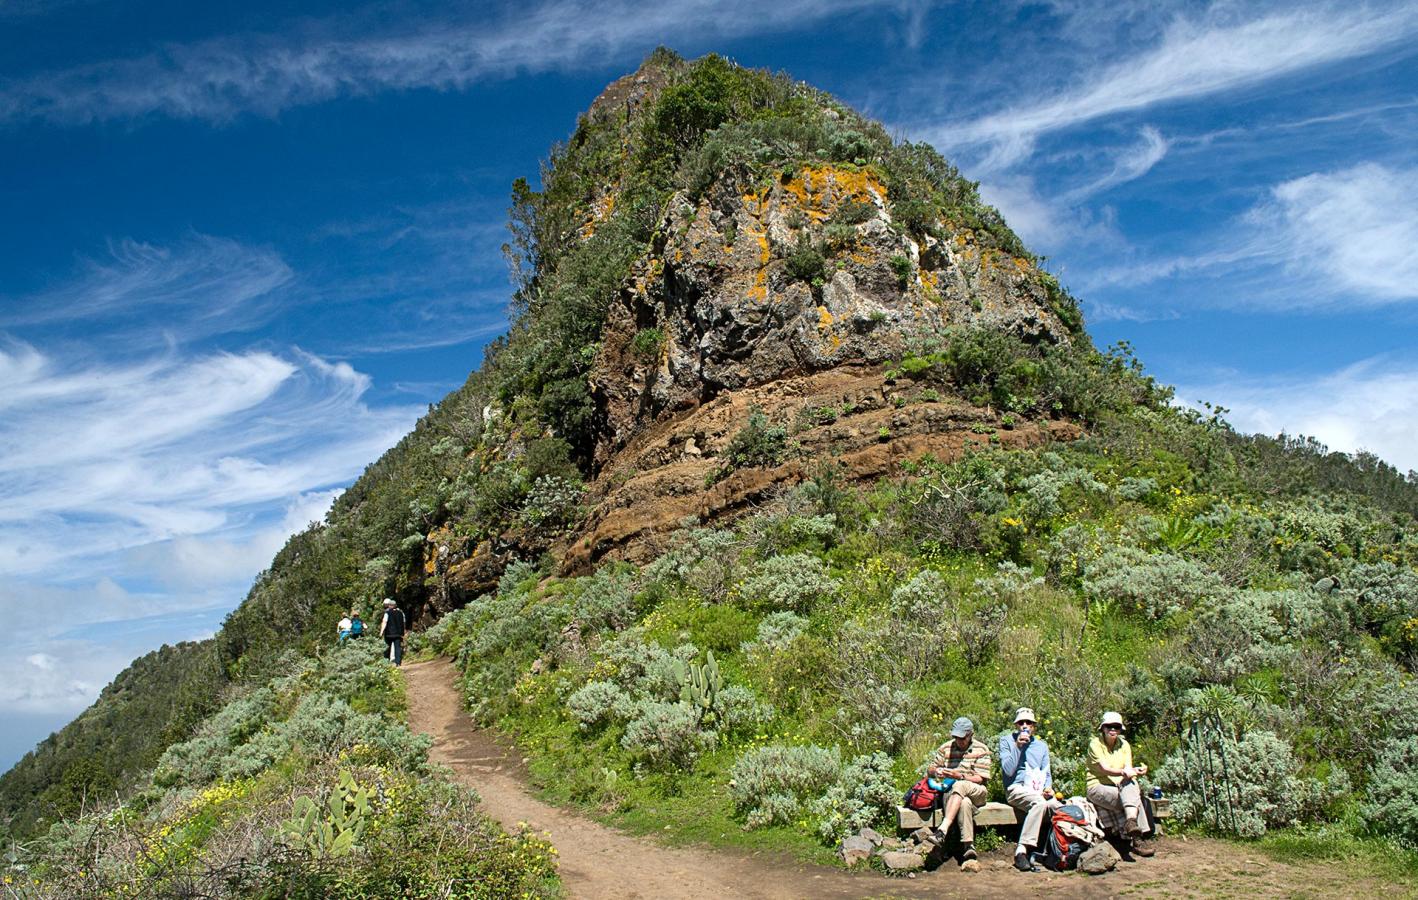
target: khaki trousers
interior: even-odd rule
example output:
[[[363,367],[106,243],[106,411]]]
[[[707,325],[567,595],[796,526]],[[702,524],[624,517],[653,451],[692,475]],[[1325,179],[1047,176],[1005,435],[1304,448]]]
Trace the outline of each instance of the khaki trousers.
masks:
[[[1037,849],[1041,846],[1039,840],[1044,812],[1061,804],[1040,792],[1016,784],[1008,787],[1006,793],[1006,802],[1012,807],[1026,814],[1020,833],[1019,844]]]
[[[988,792],[985,786],[959,778],[951,787],[950,794],[958,795],[962,798],[956,818],[961,842],[965,844],[974,843],[974,820],[975,810],[984,805],[988,798]],[[942,829],[948,832],[951,822],[942,822]]]
[[[1097,807],[1122,813],[1126,819],[1136,821],[1142,834],[1150,834],[1151,826],[1146,817],[1142,815],[1142,801],[1140,791],[1136,781],[1127,778],[1119,786],[1103,785],[1094,785],[1087,788],[1086,798]]]

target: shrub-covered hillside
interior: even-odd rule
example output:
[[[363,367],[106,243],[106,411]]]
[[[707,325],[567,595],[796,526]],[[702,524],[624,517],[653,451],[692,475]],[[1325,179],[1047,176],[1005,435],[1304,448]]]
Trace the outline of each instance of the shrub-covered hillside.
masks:
[[[229,697],[219,711],[165,749],[151,773],[127,786],[119,802],[113,793],[88,795],[84,807],[12,850],[4,878],[6,897],[345,897],[486,898],[558,896],[554,850],[530,832],[510,835],[476,811],[476,796],[432,773],[427,762],[428,736],[412,734],[403,724],[405,697],[402,676],[381,657],[382,643],[366,638],[312,657],[286,651],[278,663],[282,674]]]
[[[1418,823],[1407,811],[1418,780],[1412,746],[1418,723],[1418,589],[1415,485],[1384,466],[1328,455],[1316,446],[1237,436],[1222,423],[1158,403],[1109,416],[1084,440],[1033,451],[981,449],[952,462],[921,459],[904,478],[864,490],[844,489],[833,465],[730,528],[686,527],[648,567],[607,566],[588,578],[549,578],[532,563],[511,567],[497,590],[444,619],[424,637],[434,649],[457,656],[472,712],[519,737],[543,777],[571,800],[644,827],[666,820],[684,837],[704,839],[753,828],[742,840],[827,845],[864,825],[880,825],[956,715],[970,715],[987,738],[1004,732],[1019,704],[1037,709],[1064,789],[1081,791],[1085,747],[1104,709],[1122,710],[1139,760],[1148,761],[1183,822],[1216,827],[1201,787],[1202,761],[1185,745],[1191,723],[1216,716],[1237,795],[1221,814],[1220,829],[1254,837],[1275,829],[1338,828],[1317,844],[1344,847],[1345,835],[1381,836],[1411,847]],[[683,689],[687,669],[708,664],[711,655],[723,684],[708,700]]]
[[[85,714],[0,778],[0,815],[17,848],[9,870],[43,896],[144,884],[154,893],[322,896],[376,894],[377,860],[412,847],[400,895],[437,896],[455,882],[539,895],[553,884],[548,851],[535,837],[503,835],[425,765],[425,745],[402,725],[401,685],[363,645],[331,650],[331,626],[344,611],[395,596],[428,646],[458,659],[470,709],[519,738],[536,774],[565,798],[631,825],[695,839],[790,847],[812,857],[849,829],[880,820],[954,716],[968,714],[992,737],[1021,703],[1039,711],[1061,781],[1076,786],[1086,739],[1103,709],[1121,709],[1136,747],[1184,822],[1255,836],[1281,829],[1309,850],[1415,840],[1418,630],[1418,484],[1372,457],[1331,454],[1311,442],[1239,436],[1220,419],[1177,409],[1126,348],[1094,349],[1073,300],[952,166],[927,146],[900,142],[830,97],[786,77],[660,51],[604,92],[532,182],[513,185],[509,255],[516,282],[513,326],[486,350],[485,363],[341,496],[322,523],[290,539],[212,640],[163,650],[133,664]],[[1237,779],[1225,814],[1210,807],[1188,734],[1205,722]]]

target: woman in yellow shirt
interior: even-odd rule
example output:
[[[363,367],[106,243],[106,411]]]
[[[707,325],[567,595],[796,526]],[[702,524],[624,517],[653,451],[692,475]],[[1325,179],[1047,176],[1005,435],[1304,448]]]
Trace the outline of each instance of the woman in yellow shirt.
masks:
[[[1154,851],[1137,842],[1151,831],[1151,825],[1142,814],[1142,798],[1136,778],[1148,771],[1147,766],[1133,764],[1131,746],[1122,735],[1124,729],[1121,715],[1116,712],[1105,712],[1102,718],[1099,735],[1091,739],[1088,759],[1086,797],[1095,807],[1121,815],[1123,819],[1122,833],[1132,840],[1132,852],[1141,856],[1152,856]]]

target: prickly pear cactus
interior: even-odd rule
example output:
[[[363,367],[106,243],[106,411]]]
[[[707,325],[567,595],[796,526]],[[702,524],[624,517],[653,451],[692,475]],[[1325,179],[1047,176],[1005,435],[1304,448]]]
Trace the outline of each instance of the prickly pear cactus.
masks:
[[[680,699],[696,709],[700,721],[715,713],[718,699],[723,688],[723,680],[713,652],[709,650],[706,664],[702,665],[691,663],[677,667],[676,672],[684,671]]]

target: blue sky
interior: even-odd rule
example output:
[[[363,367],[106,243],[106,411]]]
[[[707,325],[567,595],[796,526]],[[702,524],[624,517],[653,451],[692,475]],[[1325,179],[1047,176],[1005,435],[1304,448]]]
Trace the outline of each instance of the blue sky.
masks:
[[[1371,449],[1406,471],[1418,462],[1418,6],[1401,3],[947,3],[822,0],[484,4],[246,4],[238,8],[141,0],[0,0],[0,453],[0,607],[10,641],[0,663],[0,714],[14,724],[0,744],[0,767],[84,707],[129,659],[164,642],[209,635],[288,535],[323,514],[333,496],[480,363],[481,346],[505,326],[508,280],[499,253],[510,181],[528,175],[601,89],[662,43],[689,57],[712,51],[813,82],[909,138],[931,141],[958,164],[1081,300],[1098,344],[1130,339],[1149,369],[1190,399],[1222,403],[1242,429],[1313,434],[1339,450]]]

